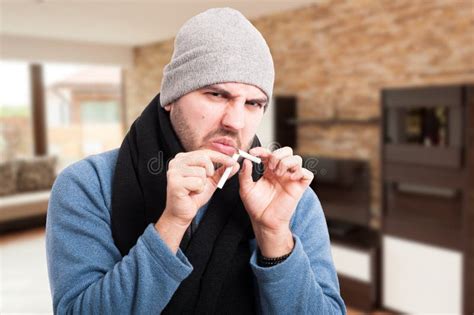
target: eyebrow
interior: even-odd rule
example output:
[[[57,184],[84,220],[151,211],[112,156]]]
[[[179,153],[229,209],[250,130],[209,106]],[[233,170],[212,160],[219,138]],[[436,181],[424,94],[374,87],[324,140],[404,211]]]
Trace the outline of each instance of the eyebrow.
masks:
[[[208,89],[223,95],[224,97],[231,98],[236,97],[233,95],[228,91],[216,85],[210,85],[203,88],[204,89]],[[247,102],[251,102],[260,103],[264,105],[267,105],[267,98],[265,97],[262,98],[248,99]]]

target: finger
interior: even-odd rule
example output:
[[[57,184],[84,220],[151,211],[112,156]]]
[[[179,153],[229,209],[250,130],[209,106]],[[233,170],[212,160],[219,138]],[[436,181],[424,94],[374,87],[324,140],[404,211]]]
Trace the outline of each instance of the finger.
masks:
[[[205,178],[207,175],[207,171],[205,167],[195,166],[187,166],[189,167],[184,167],[179,169],[179,172],[181,176],[186,177],[196,177]]]
[[[181,179],[182,185],[182,187],[191,192],[200,193],[204,190],[206,182],[203,178],[197,177],[184,177]]]
[[[263,158],[265,158],[271,156],[272,152],[268,149],[263,147],[255,147],[251,149],[250,149],[248,153],[252,155],[257,156]]]
[[[314,178],[314,173],[304,168],[301,168],[290,176],[290,179],[296,181],[301,181],[299,180],[307,181],[311,182]]]
[[[169,166],[173,168],[185,168],[189,166],[201,166],[205,168],[207,176],[214,176],[214,163],[222,164],[228,166],[235,164],[235,161],[230,157],[222,153],[216,151],[210,150],[200,150],[184,153],[178,153],[172,161],[171,161]]]
[[[176,169],[180,172],[191,167],[203,167],[206,171],[206,176],[212,176],[214,173],[214,167],[212,161],[207,157],[201,154],[196,154],[179,153],[175,157],[169,164],[169,169]]]
[[[242,167],[243,168],[241,172],[239,174],[239,180],[241,187],[245,189],[247,187],[249,187],[249,185],[253,184],[252,171],[252,162],[248,160],[244,159]]]
[[[206,150],[202,150],[196,151],[196,153],[198,152],[210,158],[211,161],[215,163],[219,163],[228,166],[234,165],[236,162],[232,157],[217,151],[205,149]]]
[[[300,168],[297,170],[292,174],[291,173],[290,179],[296,181],[303,179],[304,175],[303,170],[302,172],[302,168]]]
[[[191,166],[197,166],[205,168],[207,177],[208,176],[213,176],[214,174],[214,166],[211,159],[208,156],[195,154],[187,157],[181,161],[184,164],[180,165],[184,168],[187,168]]]
[[[265,168],[266,170],[268,167],[269,161],[272,154],[270,150],[266,148],[262,147],[255,147],[248,151],[249,154],[259,157],[262,161]]]
[[[301,170],[303,174],[303,177],[299,180],[303,180],[303,181],[308,183],[308,184],[312,181],[314,177],[314,173],[305,168],[302,168]]]
[[[292,148],[288,147],[284,147],[273,151],[269,161],[269,167],[272,171],[273,170],[277,167],[280,160],[286,157],[291,156],[293,155],[293,151]]]
[[[285,157],[279,161],[277,168],[275,171],[276,175],[282,176],[288,172],[289,171],[293,173],[302,167],[302,159],[300,156],[296,155],[292,155],[292,156]]]

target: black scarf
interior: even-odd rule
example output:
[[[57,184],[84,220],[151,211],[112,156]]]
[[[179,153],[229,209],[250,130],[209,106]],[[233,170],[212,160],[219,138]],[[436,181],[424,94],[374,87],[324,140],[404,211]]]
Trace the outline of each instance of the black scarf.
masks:
[[[223,190],[217,189],[210,201],[208,208],[192,238],[188,232],[179,246],[193,266],[193,271],[180,285],[163,312],[165,314],[197,313],[201,314],[224,313],[232,314],[255,313],[255,304],[252,274],[249,264],[250,255],[249,240],[254,237],[249,218],[240,198],[238,175],[228,180]],[[158,94],[133,123],[120,148],[113,180],[112,203],[112,232],[115,243],[123,256],[127,255],[149,223],[157,221],[165,208],[167,183],[166,174],[168,162],[178,153],[184,151],[170,123],[169,114],[161,107]],[[254,166],[253,177],[255,181],[262,172]],[[252,147],[261,145],[256,136]]]

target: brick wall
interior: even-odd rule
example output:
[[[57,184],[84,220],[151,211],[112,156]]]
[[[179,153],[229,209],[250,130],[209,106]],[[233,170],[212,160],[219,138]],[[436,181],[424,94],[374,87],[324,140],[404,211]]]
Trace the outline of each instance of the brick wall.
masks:
[[[470,0],[396,0],[377,0],[343,1],[335,0],[253,20],[254,25],[260,30],[270,46],[276,67],[274,95],[297,95],[299,102],[298,117],[328,120],[336,119],[365,121],[380,118],[380,89],[387,87],[428,85],[467,82],[474,82],[474,2]],[[301,153],[335,157],[352,157],[364,159],[370,162],[372,173],[372,207],[375,215],[373,225],[377,227],[380,208],[380,195],[379,126],[378,122],[354,123],[346,122],[327,125],[305,124],[300,126],[298,132],[298,149]],[[136,48],[134,67],[126,72],[126,82],[127,124],[131,123],[159,90],[163,68],[172,56],[173,38],[166,41]]]

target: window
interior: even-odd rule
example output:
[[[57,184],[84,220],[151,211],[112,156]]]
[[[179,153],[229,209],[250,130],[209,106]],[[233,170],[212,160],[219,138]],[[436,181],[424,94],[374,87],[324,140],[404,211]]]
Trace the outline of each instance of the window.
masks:
[[[89,155],[98,153],[115,148],[120,146],[123,136],[121,92],[121,69],[117,67],[64,64],[56,64],[36,65],[36,73],[40,76],[33,76],[33,69],[31,65],[25,62],[9,61],[0,61],[0,162],[26,157],[35,156],[35,144],[47,143],[47,154],[58,156],[58,172],[68,165]],[[35,80],[35,86],[44,89],[45,115],[45,124],[40,120],[33,120],[31,86],[31,79]],[[33,133],[33,121],[37,122],[37,130],[46,130],[45,135],[40,132]],[[41,101],[36,99],[34,103],[38,111],[42,111]]]
[[[60,169],[88,155],[103,152],[120,146],[123,136],[121,113],[121,68],[115,67],[62,64],[46,64],[44,68],[44,74],[47,115],[48,150],[50,154],[57,155]]]
[[[0,157],[0,161],[4,161],[31,155],[33,154],[33,143],[31,117],[30,83],[29,66],[26,62],[0,61]]]
[[[81,103],[81,119],[84,124],[105,123],[120,123],[119,110],[119,105],[117,101],[93,101],[85,101]]]

